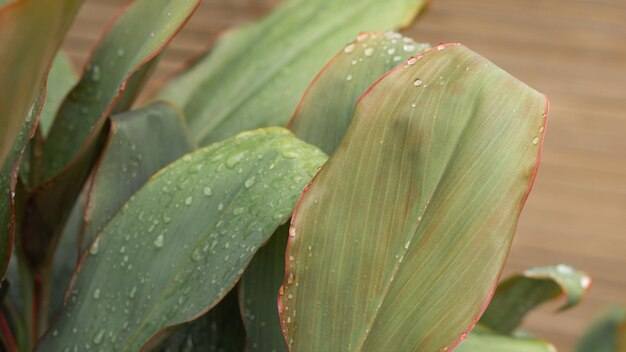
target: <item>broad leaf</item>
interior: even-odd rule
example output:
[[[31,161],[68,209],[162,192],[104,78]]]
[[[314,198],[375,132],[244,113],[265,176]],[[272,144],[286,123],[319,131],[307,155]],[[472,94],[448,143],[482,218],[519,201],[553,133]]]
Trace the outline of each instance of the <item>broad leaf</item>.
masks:
[[[578,303],[583,297],[591,283],[591,279],[584,273],[576,270],[568,265],[561,264],[553,267],[540,267],[529,269],[522,274],[510,278],[499,284],[495,293],[489,305],[480,320],[482,324],[499,333],[508,334],[514,331],[519,325],[526,314],[539,305],[562,295],[566,295],[567,301],[561,310],[570,308]]]
[[[177,110],[164,103],[157,103],[141,109],[115,115],[111,119],[111,126],[106,145],[87,186],[82,193],[65,226],[52,266],[52,275],[49,281],[51,293],[52,314],[59,310],[70,280],[82,251],[90,244],[95,236],[130,197],[136,191],[145,183],[150,176],[163,167],[192,149],[182,118]]]
[[[85,142],[90,140],[94,134],[99,133],[101,127],[120,94],[125,88],[124,84],[135,71],[160,52],[167,43],[188,19],[198,4],[199,0],[138,0],[131,3],[109,28],[96,47],[86,65],[83,77],[64,102],[50,131],[44,155],[44,178],[49,179],[61,172],[79,153]]]
[[[426,2],[422,0],[288,0],[263,20],[225,35],[218,43],[212,53],[201,60],[165,88],[160,97],[173,102],[183,108],[194,139],[201,146],[229,137],[242,130],[271,126],[285,126],[309,83],[336,51],[352,39],[360,31],[391,30],[408,25]]]
[[[294,213],[287,252],[286,277],[280,292],[279,305],[284,334],[291,350],[358,351],[406,350],[435,351],[454,348],[474,325],[490,298],[505,260],[522,207],[535,177],[546,116],[546,98],[469,49],[456,44],[441,44],[390,72],[370,88],[358,102],[353,120],[336,152],[316,176],[301,197]]]
[[[265,242],[277,227],[288,219],[299,193],[315,171],[327,157],[318,149],[299,140],[286,130],[274,128],[243,133],[233,138],[186,155],[157,173],[132,197],[101,231],[84,258],[72,285],[67,308],[55,325],[37,347],[41,352],[89,345],[104,350],[137,350],[161,329],[195,319],[217,303],[232,288],[258,248]]]
[[[380,77],[393,68],[404,62],[410,57],[418,54],[429,48],[428,44],[417,44],[412,39],[393,32],[361,34],[354,42],[349,44],[333,58],[315,78],[298,105],[297,109],[288,127],[301,139],[319,147],[328,154],[332,154],[341,141],[350,123],[354,113],[354,107],[359,97]]]
[[[78,9],[83,0],[16,0],[10,4],[5,3],[0,5],[0,58],[0,127],[0,167],[5,165],[30,109],[46,76],[48,70],[56,52]]]
[[[458,347],[453,350],[456,352],[557,352],[556,348],[548,342],[536,339],[516,337],[478,331],[473,331]]]
[[[285,341],[282,333],[277,303],[277,295],[284,276],[285,249],[287,242],[289,225],[287,224],[278,228],[270,240],[257,252],[241,280],[239,284],[239,297],[247,338],[247,351],[286,351]]]
[[[174,328],[174,332],[158,344],[158,347],[148,348],[149,351],[174,352],[210,351],[229,352],[244,352],[245,332],[241,319],[241,315],[236,291],[233,290],[228,294],[212,309],[201,317],[193,321]]]
[[[94,178],[92,186],[89,192],[89,202],[84,216],[85,224],[81,242],[83,249],[91,243],[96,235],[130,197],[138,189],[157,171],[172,161],[193,149],[186,128],[178,110],[165,103],[157,103],[141,109],[115,115],[111,119],[111,126],[107,143],[102,155],[94,171]]]
[[[605,313],[596,319],[588,330],[583,336],[578,343],[575,350],[577,352],[622,352],[626,351],[626,307],[615,306]]]

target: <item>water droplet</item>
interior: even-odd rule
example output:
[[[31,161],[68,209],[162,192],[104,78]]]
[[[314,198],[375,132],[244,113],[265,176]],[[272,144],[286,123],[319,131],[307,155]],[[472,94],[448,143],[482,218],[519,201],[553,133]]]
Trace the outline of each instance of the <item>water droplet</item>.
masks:
[[[437,50],[440,51],[444,50],[446,47],[444,44],[440,44],[437,46]]]
[[[293,273],[291,272],[290,272],[287,279],[287,284],[291,284],[290,285],[294,283],[295,281],[295,277]]]
[[[366,48],[364,51],[365,56],[369,57],[373,55],[374,53],[374,49],[370,47],[371,48]]]
[[[539,143],[539,137],[534,137],[533,140],[533,144],[535,144],[535,145]]]
[[[414,109],[417,105],[414,101],[411,105]]]
[[[406,242],[404,246],[405,249],[408,249],[410,245],[411,241],[410,240]]]
[[[192,204],[193,200],[192,196],[190,196],[185,199],[185,204],[189,206]]]
[[[365,40],[369,37],[368,33],[361,33],[357,36],[356,40],[360,42]]]
[[[155,247],[159,248],[163,247],[164,243],[164,237],[161,233],[161,235],[158,235],[153,243]]]
[[[244,209],[245,208],[239,207],[238,207],[234,209],[233,212],[234,215],[239,215],[243,213]]]
[[[136,286],[133,286],[130,292],[129,291],[129,296],[131,299],[134,298],[137,290]]]
[[[348,44],[344,49],[344,52],[348,54],[349,54],[353,52],[355,48],[355,44],[354,43],[350,43],[352,44]]]
[[[99,249],[99,242],[100,238],[98,237],[93,243],[90,248],[89,251],[89,252],[91,255],[95,255],[98,253]]]
[[[117,51],[117,55],[121,57],[122,56],[125,54],[125,50],[123,48],[119,48]]]
[[[56,337],[56,335],[57,337],[59,333],[58,330],[55,329],[52,334],[52,335]]]
[[[153,30],[150,34],[150,37],[155,37],[155,34]]]
[[[395,48],[391,48],[387,50],[387,52],[389,55],[393,55],[396,51],[396,49]]]
[[[207,186],[208,187],[204,187],[203,192],[205,196],[211,196],[212,194],[212,190],[211,188]]]
[[[91,79],[95,82],[99,81],[101,74],[100,67],[97,65],[95,65],[91,67]]]
[[[414,57],[412,57],[407,60],[407,65],[412,66],[410,65],[414,65],[417,61],[418,60]]]
[[[253,175],[252,177],[246,180],[244,184],[245,188],[251,188],[255,183],[255,178]]]
[[[400,56],[394,56],[393,59],[394,62],[401,61],[402,59],[402,57]]]
[[[95,299],[99,299],[100,295],[100,289],[95,289],[93,293],[93,298]]]
[[[417,78],[418,79],[415,79],[413,83],[414,85],[414,86],[418,87],[422,85],[422,83],[423,83],[421,79]]]
[[[279,295],[282,295],[280,296],[284,295],[284,286],[281,285],[279,289]]]
[[[240,162],[245,156],[245,152],[241,152],[230,155],[226,160],[226,165],[228,168],[232,168]]]
[[[403,46],[403,50],[407,52],[412,52],[416,50],[416,46],[413,44],[406,44]]]
[[[580,278],[580,285],[585,289],[589,287],[591,283],[591,279],[589,277],[585,276],[584,276]]]
[[[98,345],[102,343],[103,342],[103,338],[105,333],[105,330],[103,329],[101,329],[95,337],[93,341],[94,343],[94,344]]]
[[[541,126],[538,131],[540,132],[538,133],[543,133],[545,129],[545,127],[543,126]]]
[[[201,249],[196,248],[192,253],[192,255],[191,257],[194,262],[198,262],[201,258],[202,260],[202,254],[200,250]]]

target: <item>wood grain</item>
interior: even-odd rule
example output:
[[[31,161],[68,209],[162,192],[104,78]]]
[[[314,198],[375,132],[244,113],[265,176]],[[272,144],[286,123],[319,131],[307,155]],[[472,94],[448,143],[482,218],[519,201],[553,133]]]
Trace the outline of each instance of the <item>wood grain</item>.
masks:
[[[542,162],[535,186],[521,219],[505,273],[510,274],[534,265],[569,263],[588,272],[594,279],[590,294],[581,306],[565,313],[555,314],[556,305],[548,305],[530,316],[523,326],[554,342],[561,351],[570,351],[577,337],[596,313],[611,304],[626,304],[626,163],[626,7],[626,1],[615,0],[432,0],[429,10],[406,32],[417,40],[435,43],[460,41],[550,97],[551,108]],[[278,0],[205,0],[196,14],[173,42],[143,97],[153,94],[166,80],[211,46],[218,34],[228,28],[248,22],[264,15]],[[104,26],[126,0],[87,0],[63,46],[78,67],[82,65],[90,49]]]

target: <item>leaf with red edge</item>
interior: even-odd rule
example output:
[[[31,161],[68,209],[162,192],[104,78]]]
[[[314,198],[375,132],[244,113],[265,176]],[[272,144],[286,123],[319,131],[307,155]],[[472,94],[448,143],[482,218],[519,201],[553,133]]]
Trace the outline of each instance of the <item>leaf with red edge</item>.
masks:
[[[359,99],[353,119],[342,142],[302,195],[293,216],[286,258],[286,273],[279,297],[279,306],[284,335],[291,350],[362,351],[405,350],[436,351],[455,347],[475,324],[492,295],[510,246],[517,221],[536,174],[547,109],[546,98],[466,47],[455,44],[442,44],[408,61],[379,80]]]
[[[55,54],[80,5],[83,0],[18,0],[8,3],[4,3],[0,9],[0,74],[0,147],[0,186],[2,186],[0,204],[0,278],[4,277],[12,249],[14,225],[12,211],[13,195],[19,164],[26,144],[32,135],[45,94],[40,91]]]
[[[55,54],[83,0],[17,0],[1,5],[0,10],[0,74],[0,140],[0,165],[4,165],[33,103],[46,76]]]

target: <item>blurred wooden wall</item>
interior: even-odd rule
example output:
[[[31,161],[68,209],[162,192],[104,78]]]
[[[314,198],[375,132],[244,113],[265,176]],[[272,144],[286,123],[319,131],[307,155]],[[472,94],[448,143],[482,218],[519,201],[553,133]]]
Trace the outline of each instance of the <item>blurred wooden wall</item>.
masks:
[[[528,318],[525,327],[554,342],[561,351],[570,351],[576,338],[599,311],[611,304],[626,304],[626,0],[432,0],[430,7],[406,33],[418,40],[432,43],[447,42],[462,42],[525,82],[549,96],[551,104],[542,162],[535,186],[521,219],[505,274],[520,271],[530,266],[569,263],[588,272],[593,278],[593,286],[585,303],[569,312],[554,314],[556,304],[545,307]],[[184,67],[187,62],[211,46],[218,34],[228,28],[248,22],[263,15],[276,4],[278,0],[205,0],[196,14],[173,42],[148,88],[148,94],[157,90],[167,78]],[[63,46],[80,68],[99,33],[125,0],[87,0]]]

